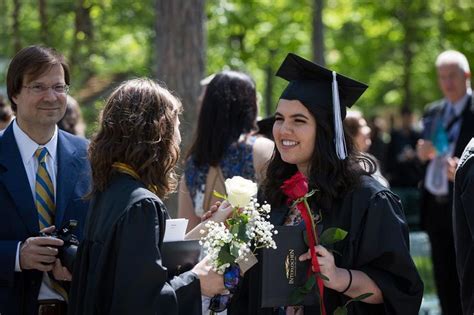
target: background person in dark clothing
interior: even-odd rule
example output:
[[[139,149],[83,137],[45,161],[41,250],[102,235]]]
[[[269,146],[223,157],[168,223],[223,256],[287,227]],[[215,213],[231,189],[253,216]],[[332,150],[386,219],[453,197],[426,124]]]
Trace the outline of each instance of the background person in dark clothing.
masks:
[[[421,138],[421,134],[413,128],[413,114],[409,108],[403,108],[401,112],[401,128],[395,129],[391,132],[391,140],[388,146],[385,166],[386,172],[386,176],[392,187],[405,187],[416,188],[422,177],[422,170],[420,162],[416,156],[416,147],[417,141]]]
[[[385,165],[383,165],[387,152],[387,147],[388,139],[386,132],[386,122],[384,118],[376,115],[377,116],[370,117],[368,121],[368,126],[370,127],[371,131],[370,135],[371,139],[371,144],[368,150],[368,153],[375,157],[380,163],[380,171],[383,175],[385,172]]]
[[[392,189],[400,198],[404,206],[404,210],[411,230],[415,230],[419,229],[420,214],[419,205],[420,194],[419,185],[423,175],[423,167],[416,155],[416,145],[421,136],[421,134],[413,128],[413,113],[407,108],[403,108],[401,112],[401,126],[397,129],[394,128],[391,133],[391,140],[388,145],[386,159],[384,162],[386,174],[385,175]]]

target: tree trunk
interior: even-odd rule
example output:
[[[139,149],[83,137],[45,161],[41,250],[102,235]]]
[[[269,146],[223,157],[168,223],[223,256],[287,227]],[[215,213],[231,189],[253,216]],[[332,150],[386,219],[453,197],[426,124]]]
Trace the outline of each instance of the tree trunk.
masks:
[[[205,0],[156,0],[156,61],[157,65],[156,74],[158,79],[165,82],[168,88],[176,92],[181,99],[184,109],[181,125],[182,135],[182,147],[186,149],[191,142],[197,116],[196,106],[201,89],[199,81],[203,78],[205,69],[205,50],[206,46],[204,28],[205,30]]]
[[[406,0],[403,7],[398,9],[398,13],[396,14],[404,32],[404,39],[402,47],[403,61],[403,76],[402,81],[403,97],[401,106],[408,109],[412,108],[412,98],[411,83],[413,60],[414,54],[412,46],[416,40],[416,32],[417,28],[413,21],[417,11],[417,7],[410,7],[409,0]]]
[[[7,18],[10,14],[9,10],[8,9],[10,5],[11,4],[8,4],[4,1],[0,1],[0,30],[2,30],[0,33],[1,35],[0,40],[3,42],[7,39],[11,38],[7,35],[4,33],[9,33],[9,22]],[[2,47],[2,51],[5,52],[10,50],[10,47],[5,47],[8,45],[6,45]]]
[[[38,2],[39,8],[38,6],[39,11],[40,27],[40,35],[41,41],[44,45],[49,46],[50,46],[49,41],[48,22],[47,9],[47,1],[45,0],[39,0]]]
[[[406,34],[406,40],[404,41],[403,48],[404,63],[403,66],[403,86],[404,96],[402,102],[402,108],[406,108],[408,109],[412,108],[412,101],[411,84],[413,57],[413,52],[411,48],[412,42],[410,39],[410,35]]]
[[[19,0],[14,0],[13,3],[13,11],[12,16],[13,24],[12,22],[13,36],[13,46],[15,53],[22,49],[21,38],[20,29],[19,14],[21,7],[21,1]]]
[[[94,29],[90,13],[92,6],[89,1],[81,0],[77,0],[76,4],[74,24],[74,35],[70,53],[69,54],[69,61],[72,66],[84,65],[87,61],[88,57],[94,53],[93,45],[94,41]],[[85,80],[92,75],[91,67],[83,67],[83,70],[80,77]],[[81,53],[83,45],[87,45],[87,52],[85,57],[83,52]]]
[[[322,14],[324,5],[323,0],[314,0],[313,13],[313,32],[312,36],[313,52],[313,60],[317,63],[324,66],[325,64],[325,59],[324,54],[325,50],[324,39],[324,27]]]
[[[274,69],[272,67],[270,62],[269,61],[265,67],[266,84],[265,91],[265,113],[262,118],[264,118],[272,114],[273,112],[273,92],[275,73]],[[270,49],[269,52],[269,57],[271,57],[267,60],[273,60],[275,57],[276,52],[274,49]]]
[[[183,114],[181,118],[182,152],[186,152],[192,140],[197,118],[197,102],[201,91],[200,82],[205,72],[205,54],[206,48],[205,25],[205,0],[156,0],[156,38],[155,42],[156,48],[156,75],[159,80],[165,82],[166,86],[180,97],[184,108]],[[177,194],[165,202],[172,216],[176,214],[177,204]]]
[[[442,51],[446,50],[448,45],[447,46],[448,41],[446,39],[448,38],[446,34],[447,34],[446,27],[445,10],[446,12],[445,6],[443,2],[441,2],[439,6],[440,6],[440,10],[438,16],[438,22],[439,34],[438,38],[440,51]]]

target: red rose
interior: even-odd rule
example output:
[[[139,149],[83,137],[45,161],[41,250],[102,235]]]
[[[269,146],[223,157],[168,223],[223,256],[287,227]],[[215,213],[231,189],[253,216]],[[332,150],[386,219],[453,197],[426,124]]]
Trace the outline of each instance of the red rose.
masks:
[[[301,172],[297,171],[292,177],[282,183],[281,187],[280,187],[285,195],[291,200],[295,200],[304,197],[308,192],[308,181],[306,177]]]
[[[313,272],[320,273],[320,268],[318,258],[316,254],[315,247],[318,243],[317,234],[317,227],[314,223],[314,219],[313,217],[305,196],[308,192],[308,180],[301,172],[297,171],[292,177],[285,181],[283,183],[280,188],[287,197],[289,202],[302,198],[296,206],[301,213],[304,222],[306,227],[306,233],[308,238],[311,257],[311,263],[313,268]],[[320,294],[319,295],[322,315],[326,315],[324,300],[324,286],[322,278],[319,276],[316,277],[317,285]]]

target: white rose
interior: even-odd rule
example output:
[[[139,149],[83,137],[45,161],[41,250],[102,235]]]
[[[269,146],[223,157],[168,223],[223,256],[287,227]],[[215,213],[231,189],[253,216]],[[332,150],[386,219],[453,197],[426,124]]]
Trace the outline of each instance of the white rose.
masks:
[[[257,194],[257,184],[249,180],[243,178],[239,176],[235,176],[225,180],[225,184],[227,195],[227,199],[233,207],[244,207],[248,205],[252,197]]]

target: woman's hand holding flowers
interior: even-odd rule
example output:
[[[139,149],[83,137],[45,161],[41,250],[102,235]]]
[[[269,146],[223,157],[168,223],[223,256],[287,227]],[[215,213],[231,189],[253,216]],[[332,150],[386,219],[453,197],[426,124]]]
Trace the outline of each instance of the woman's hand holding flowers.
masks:
[[[226,290],[223,279],[223,275],[218,273],[213,270],[209,262],[209,257],[207,256],[197,264],[192,270],[199,278],[200,280],[201,294],[205,296],[210,297],[220,294],[225,294]]]
[[[336,291],[341,292],[348,286],[349,280],[349,275],[346,269],[342,268],[338,268],[335,264],[334,258],[333,254],[329,251],[322,245],[317,245],[319,246],[315,246],[315,250],[318,257],[319,267],[320,265],[320,271],[323,276],[323,282],[325,287],[332,289]],[[311,258],[310,250],[308,250],[307,253],[302,254],[299,258],[300,261],[310,260]]]
[[[227,196],[214,192],[215,196],[225,199],[216,211],[204,222],[199,225],[201,237],[200,243],[209,257],[208,268],[224,276],[220,281],[229,291],[227,295],[215,294],[210,301],[209,308],[212,312],[220,312],[226,309],[231,297],[238,289],[241,275],[257,262],[254,252],[261,248],[277,248],[272,236],[276,233],[272,224],[266,220],[270,217],[271,206],[265,203],[261,206],[254,197],[257,193],[257,185],[253,182],[238,176],[225,180]]]
[[[224,200],[223,202],[217,201],[201,218],[202,222],[186,234],[185,239],[190,240],[200,239],[204,235],[207,233],[206,223],[209,221],[218,222],[218,223],[222,222],[223,223],[232,215],[233,211],[232,207],[228,201]]]
[[[367,274],[358,270],[352,270],[336,267],[333,254],[323,246],[319,245],[314,247],[317,254],[323,281],[325,287],[336,291],[342,293],[351,298],[342,308],[346,308],[349,303],[356,301],[364,301],[365,303],[376,304],[383,303],[383,296],[381,290]],[[300,261],[311,259],[310,251],[298,257]]]
[[[232,215],[233,208],[231,204],[226,200],[223,200],[219,205],[218,209],[212,213],[212,215],[206,220],[211,220],[217,223],[224,222]]]
[[[221,204],[221,201],[217,201],[214,205],[211,206],[209,210],[204,213],[201,217],[201,222],[203,222],[212,217],[212,216],[219,208]]]

